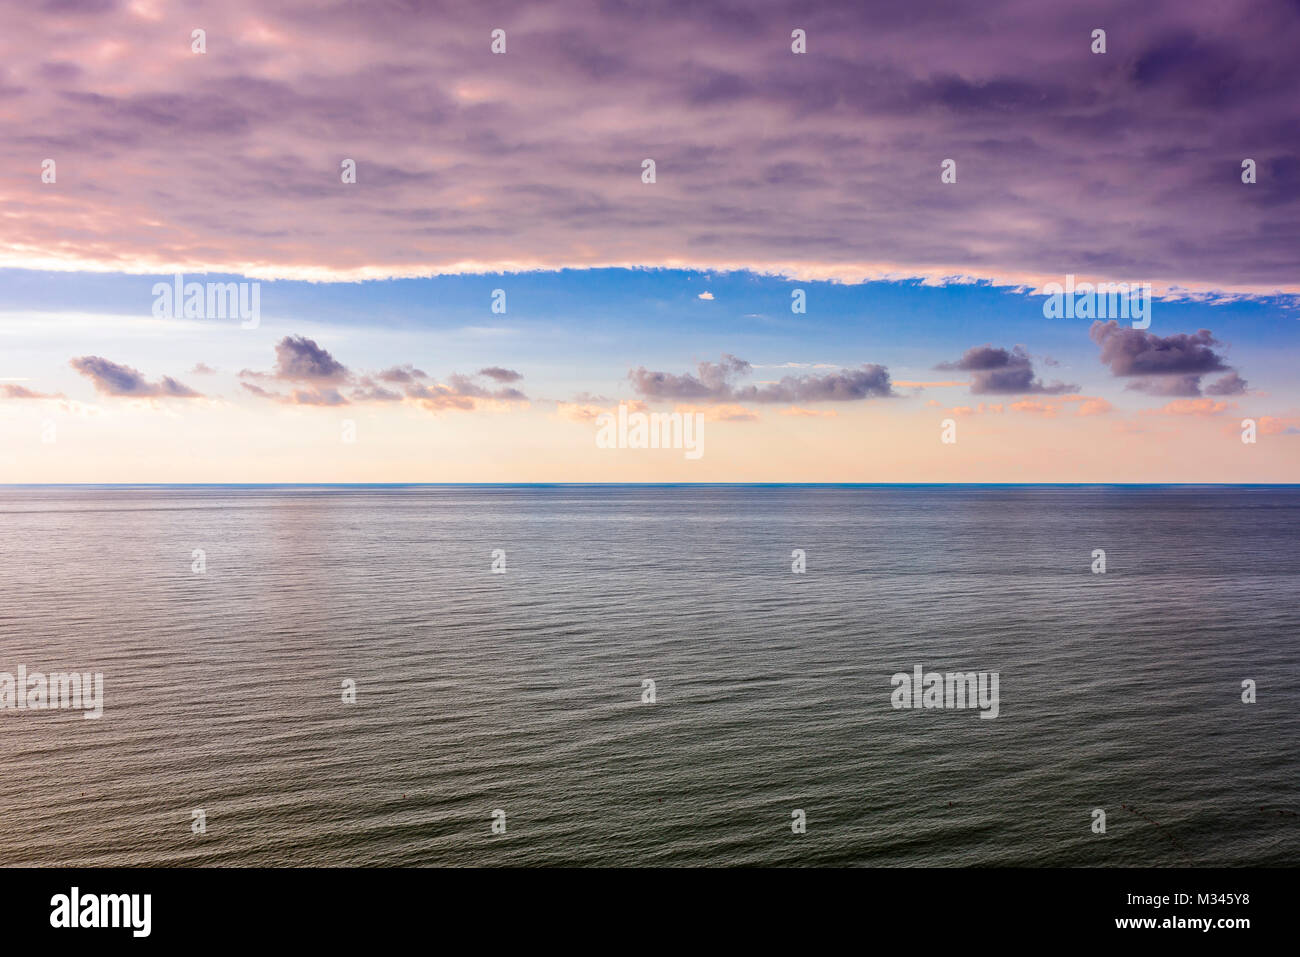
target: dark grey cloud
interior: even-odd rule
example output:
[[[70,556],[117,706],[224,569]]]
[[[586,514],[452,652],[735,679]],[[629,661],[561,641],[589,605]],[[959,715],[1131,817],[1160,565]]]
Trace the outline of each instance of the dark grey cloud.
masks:
[[[971,373],[970,393],[974,394],[1007,395],[1032,394],[1061,394],[1079,391],[1079,385],[1059,381],[1049,384],[1036,378],[1031,356],[1019,344],[1010,350],[985,344],[968,349],[959,360],[941,363],[936,368],[942,370],[959,370]]]
[[[776,382],[740,386],[735,380],[752,372],[751,363],[730,354],[723,354],[718,364],[706,361],[698,364],[696,374],[675,374],[638,367],[627,374],[635,392],[647,400],[674,401],[779,403],[802,402],[840,402],[895,396],[888,371],[880,364],[865,365],[857,369],[846,369],[831,373],[784,377]]]
[[[1193,334],[1179,333],[1162,336],[1144,330],[1121,326],[1114,319],[1106,321],[1094,321],[1090,328],[1090,338],[1101,347],[1101,360],[1117,376],[1190,373],[1197,374],[1227,370],[1227,366],[1213,348],[1219,344],[1210,331],[1202,328]]]
[[[1210,387],[1215,395],[1235,395],[1245,392],[1246,382],[1231,369],[1217,349],[1222,345],[1209,330],[1201,329],[1194,333],[1177,333],[1161,336],[1145,330],[1122,326],[1115,320],[1093,322],[1089,330],[1090,337],[1100,348],[1100,359],[1116,377],[1131,379],[1125,388],[1153,395],[1194,397],[1202,395],[1201,380],[1204,375],[1217,372],[1228,372]]]
[[[90,380],[97,391],[105,395],[146,398],[199,398],[201,394],[169,376],[164,376],[156,382],[150,382],[138,370],[98,356],[83,356],[71,359],[70,364],[76,371]]]

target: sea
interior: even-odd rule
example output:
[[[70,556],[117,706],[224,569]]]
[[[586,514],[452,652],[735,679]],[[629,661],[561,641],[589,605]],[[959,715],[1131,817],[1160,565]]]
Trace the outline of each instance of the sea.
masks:
[[[0,672],[102,674],[101,717],[77,708],[0,707],[0,866],[496,866],[1256,867],[1300,864],[1300,486],[786,485],[285,486],[0,486]],[[971,707],[898,707],[895,677],[917,670],[998,675],[997,717]]]

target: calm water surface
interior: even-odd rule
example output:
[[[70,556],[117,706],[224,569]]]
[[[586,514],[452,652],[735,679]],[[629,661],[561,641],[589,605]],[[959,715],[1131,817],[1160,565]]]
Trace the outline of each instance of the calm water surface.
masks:
[[[72,711],[0,711],[0,863],[7,865],[1275,865],[1300,863],[1300,817],[1300,762],[1300,603],[1300,488],[1083,487],[3,487],[0,498],[0,669],[102,671],[105,715],[93,722]],[[889,676],[919,664],[938,671],[999,671],[1001,716],[981,721],[975,711],[894,711]],[[1091,810],[1107,810],[1107,835],[1091,834]],[[1241,703],[1242,679],[1258,681],[1258,704]],[[808,833],[791,834],[792,809],[807,811]],[[1093,548],[1106,549],[1108,573],[1091,574]],[[490,813],[507,811],[507,834],[492,836]],[[194,808],[206,810],[208,834],[190,833]],[[794,548],[807,550],[807,573],[790,573]],[[642,679],[656,681],[657,703],[641,704]],[[506,550],[506,575],[490,573],[496,548]],[[344,679],[357,681],[357,704],[342,703]],[[205,550],[206,574],[191,571],[193,549]]]

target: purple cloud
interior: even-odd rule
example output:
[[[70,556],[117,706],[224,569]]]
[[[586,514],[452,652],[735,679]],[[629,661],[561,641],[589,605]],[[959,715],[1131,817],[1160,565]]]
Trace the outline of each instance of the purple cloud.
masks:
[[[114,396],[148,398],[199,398],[201,394],[169,376],[164,376],[157,382],[150,382],[136,369],[96,356],[83,356],[71,359],[70,364],[76,371],[90,380],[99,393]]]
[[[286,336],[275,346],[276,358],[274,377],[285,381],[302,381],[322,383],[336,383],[346,380],[349,375],[348,370],[327,351],[314,341],[303,336]]]
[[[392,402],[401,401],[403,394],[381,386],[370,377],[363,377],[360,382],[358,388],[353,389],[351,393],[352,400],[362,402],[370,401],[375,402]],[[376,376],[382,378],[382,372]]]
[[[1061,394],[1079,391],[1079,385],[1060,382],[1047,384],[1036,378],[1031,359],[1022,346],[1017,345],[1011,351],[986,345],[969,348],[960,359],[939,364],[936,369],[966,371],[971,373],[970,393],[1011,395],[1028,394]]]
[[[1206,387],[1205,391],[1207,395],[1221,396],[1240,395],[1245,394],[1248,389],[1248,382],[1242,378],[1235,371],[1228,373]]]
[[[20,385],[6,383],[0,385],[0,395],[8,399],[20,399],[37,400],[66,398],[62,393],[42,393]]]
[[[522,379],[523,375],[516,371],[499,367],[488,367],[480,370],[479,375],[488,377],[498,382],[514,382]]]
[[[375,373],[374,378],[388,383],[407,383],[429,378],[426,373],[410,364],[397,366]]]
[[[337,386],[352,380],[351,372],[315,341],[303,336],[285,336],[275,346],[276,361],[272,372],[262,372],[246,369],[240,372],[241,379],[285,383],[298,387],[285,394],[271,391],[245,381],[240,383],[249,393],[259,397],[300,405],[344,405],[348,402],[337,390]]]
[[[348,404],[347,400],[335,388],[326,388],[322,389],[296,389],[291,392],[289,398],[290,404],[316,406],[335,406]]]
[[[509,53],[492,57],[478,0],[446,0],[432,16],[402,4],[271,8],[251,0],[209,0],[186,7],[193,21],[225,24],[207,56],[195,57],[169,17],[149,18],[127,3],[63,1],[57,14],[31,18],[19,6],[0,14],[8,48],[2,90],[14,134],[0,141],[0,169],[28,170],[35,156],[59,159],[58,185],[16,171],[6,179],[6,236],[0,267],[60,261],[153,271],[239,271],[256,262],[262,274],[316,278],[427,274],[435,271],[626,264],[764,268],[811,276],[954,275],[1037,280],[1076,274],[1202,288],[1299,292],[1300,114],[1300,8],[1293,2],[1262,0],[1229,21],[1215,4],[1094,0],[807,4],[786,0],[697,0],[658,16],[634,3],[548,4],[504,20]],[[788,32],[794,24],[808,31],[808,53],[792,54]],[[959,164],[956,184],[940,184],[939,163],[949,157]],[[1089,52],[1093,26],[1109,29],[1107,53]],[[1240,164],[1247,156],[1258,163],[1258,183],[1242,184]],[[658,163],[653,187],[639,181],[645,156]],[[339,181],[344,158],[357,162],[357,183]]]
[[[1092,322],[1089,335],[1100,348],[1100,358],[1115,376],[1130,379],[1126,389],[1159,396],[1195,397],[1201,395],[1201,377],[1208,373],[1230,372],[1212,385],[1210,394],[1223,395],[1243,394],[1247,383],[1232,371],[1215,348],[1221,345],[1208,330],[1202,329],[1193,334],[1177,333],[1161,337],[1148,331],[1121,326],[1116,320]]]

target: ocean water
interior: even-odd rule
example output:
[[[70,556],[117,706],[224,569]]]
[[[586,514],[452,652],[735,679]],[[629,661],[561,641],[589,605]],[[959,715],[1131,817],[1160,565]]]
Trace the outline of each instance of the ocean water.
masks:
[[[784,865],[1258,866],[1300,863],[1300,602],[1300,487],[547,487],[2,487],[0,499],[0,670],[103,672],[104,717],[85,721],[79,711],[0,711],[0,865]],[[925,670],[999,672],[999,712],[893,709],[892,673]],[[806,550],[806,573],[791,573],[792,549]],[[1257,681],[1257,703],[1241,702],[1243,679]],[[1095,548],[1106,550],[1107,573],[1091,573]],[[1106,834],[1092,833],[1093,808],[1106,811]],[[208,832],[192,834],[192,811],[202,808]],[[793,810],[806,812],[807,833],[791,832]],[[506,833],[491,833],[495,809],[506,811]],[[505,574],[492,573],[493,549],[505,550]],[[655,703],[642,703],[642,680],[655,681]],[[343,702],[344,680],[356,681],[356,703]],[[192,571],[194,549],[205,552],[206,571]]]

